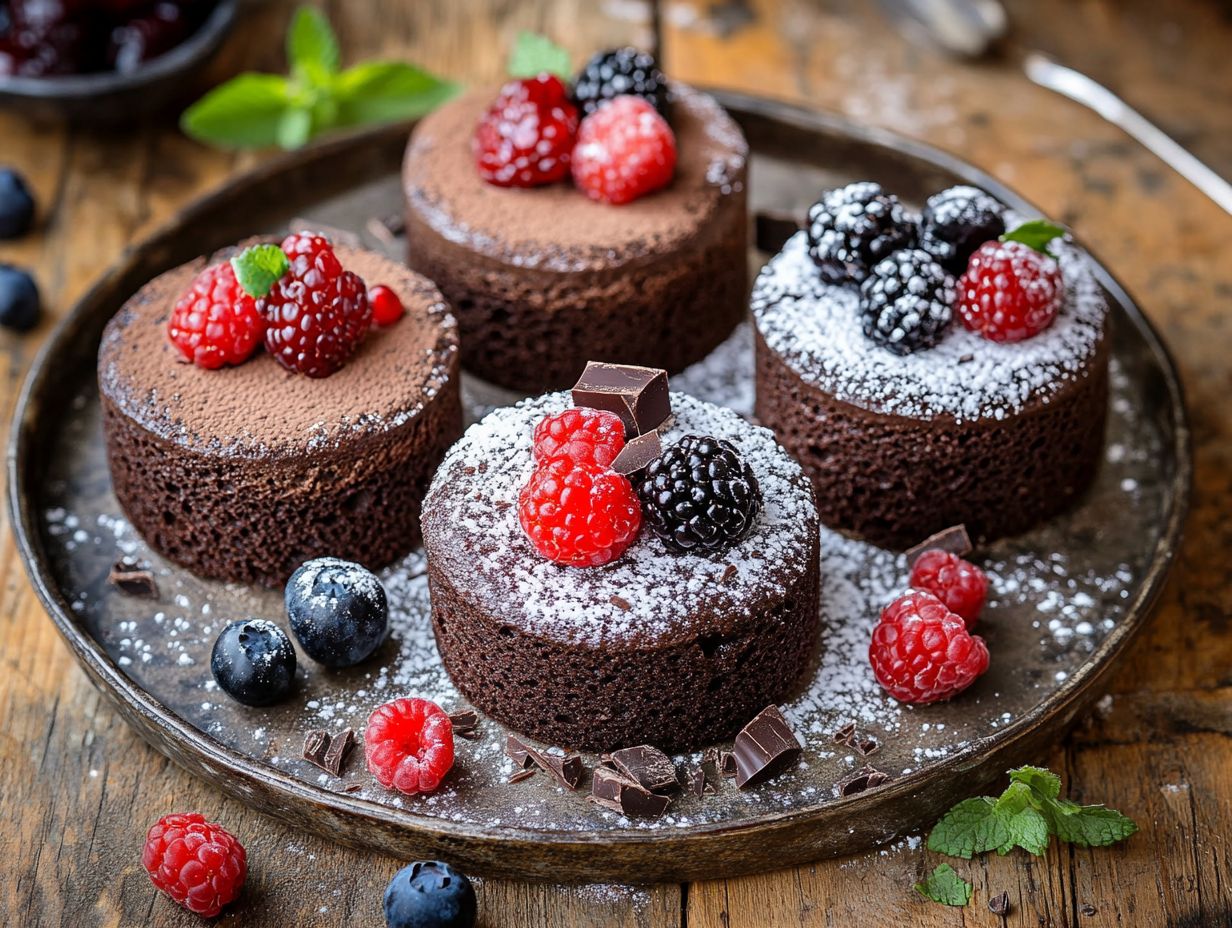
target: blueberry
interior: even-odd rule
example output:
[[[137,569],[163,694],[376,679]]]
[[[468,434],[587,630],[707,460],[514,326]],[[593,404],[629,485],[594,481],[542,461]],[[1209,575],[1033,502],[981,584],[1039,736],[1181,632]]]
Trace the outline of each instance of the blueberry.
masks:
[[[25,234],[32,225],[35,209],[35,203],[21,175],[9,168],[0,168],[0,239],[15,238]]]
[[[389,883],[384,896],[384,910],[388,928],[471,928],[475,924],[477,907],[475,894],[469,879],[443,862],[435,861],[420,861],[411,864],[399,871]]]
[[[307,562],[295,571],[286,586],[285,603],[293,632],[305,653],[314,660],[331,668],[350,667],[370,657],[385,640],[388,623],[388,611],[385,591],[378,579],[361,565],[335,558],[319,558]]]
[[[28,272],[8,265],[0,264],[0,326],[22,332],[30,330],[38,323],[41,312],[41,302],[37,286]]]
[[[296,668],[296,655],[290,640],[284,631],[272,622],[263,619],[249,618],[230,622],[218,636],[212,651],[211,670],[218,685],[235,700],[248,706],[267,706],[279,702],[288,695],[293,685]]]

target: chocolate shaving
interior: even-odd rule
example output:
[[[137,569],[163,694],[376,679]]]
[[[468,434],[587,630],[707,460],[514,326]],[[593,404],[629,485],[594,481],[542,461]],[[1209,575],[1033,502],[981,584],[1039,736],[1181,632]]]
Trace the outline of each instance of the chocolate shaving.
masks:
[[[354,731],[348,727],[332,737],[326,730],[313,730],[306,734],[302,757],[335,777],[340,776],[355,742]]]
[[[580,756],[576,754],[562,755],[545,752],[531,746],[510,733],[506,741],[505,752],[520,768],[527,769],[533,765],[537,766],[554,777],[560,784],[570,789],[578,789],[585,769]]]
[[[754,219],[755,226],[754,241],[759,250],[772,254],[779,252],[790,238],[800,230],[801,226],[799,220],[789,213],[763,210],[755,212]]]
[[[658,431],[649,431],[628,441],[612,462],[611,467],[614,471],[627,477],[632,477],[644,471],[647,466],[662,454],[662,444]]]
[[[837,782],[834,788],[837,795],[843,797],[854,795],[883,784],[890,779],[889,775],[869,765],[865,765]]]
[[[964,557],[974,549],[965,526],[960,524],[943,530],[931,536],[920,543],[907,550],[906,555],[908,567],[912,567],[921,554],[932,549],[938,549],[952,553],[960,557]]]
[[[531,755],[531,748],[514,735],[510,734],[506,738],[505,754],[509,757],[519,766],[525,769],[531,766],[534,762]]]
[[[625,424],[627,437],[640,436],[653,431],[663,424],[671,414],[671,409],[666,370],[590,361],[572,390],[572,399],[575,406],[605,410],[619,415]]]
[[[329,748],[330,738],[329,733],[324,730],[313,730],[306,735],[302,753],[303,758],[320,767],[324,767],[324,757]]]
[[[473,710],[467,709],[452,711],[448,716],[456,733],[459,730],[473,729],[477,726],[478,720],[477,713]]]
[[[323,235],[329,239],[332,244],[352,248],[359,248],[362,244],[359,237],[355,232],[301,217],[296,217],[289,222],[288,226],[291,232],[314,232]]]
[[[737,762],[734,754],[728,751],[721,751],[719,754],[719,761],[718,765],[720,774],[725,778],[732,778],[737,776],[738,768]]]
[[[850,746],[852,745],[856,734],[856,723],[848,723],[837,730],[833,733],[832,738],[835,743]]]
[[[611,604],[622,610],[627,612],[632,608],[630,602],[619,595],[611,595],[610,600]]]
[[[738,572],[738,567],[734,564],[728,564],[725,568],[720,578],[720,583],[728,583]]]
[[[988,900],[988,908],[992,914],[1000,916],[1006,916],[1010,908],[1009,895],[1007,891],[1004,891]]]
[[[648,816],[657,817],[665,811],[671,802],[670,798],[661,794],[652,792],[632,780],[626,778],[619,772],[603,767],[597,767],[592,778],[592,792],[588,798],[596,804],[628,816]]]
[[[617,770],[644,788],[654,792],[677,788],[679,781],[675,766],[669,757],[658,749],[650,745],[642,745],[622,749],[612,752],[611,759]]]
[[[857,751],[861,756],[866,757],[871,755],[879,749],[879,745],[877,741],[871,737],[866,738],[856,742],[854,746]]]
[[[536,768],[533,767],[519,770],[509,776],[506,782],[510,784],[518,783],[533,777],[536,773]]]
[[[346,793],[354,793],[359,791],[363,788],[361,784],[353,784],[346,787],[343,791]]]
[[[494,503],[494,508],[499,512],[504,512],[512,506],[512,502],[505,500],[499,500]]]
[[[695,797],[700,799],[704,794],[707,783],[705,773],[702,767],[698,767],[691,770],[689,774],[689,789]]]
[[[802,748],[796,736],[776,706],[772,705],[765,708],[738,733],[734,741],[733,748],[737,769],[736,784],[739,789],[760,784],[784,771],[794,764],[801,754]]]
[[[159,589],[152,571],[137,564],[137,562],[129,558],[122,558],[113,565],[108,576],[108,582],[126,594],[151,598],[158,598]]]

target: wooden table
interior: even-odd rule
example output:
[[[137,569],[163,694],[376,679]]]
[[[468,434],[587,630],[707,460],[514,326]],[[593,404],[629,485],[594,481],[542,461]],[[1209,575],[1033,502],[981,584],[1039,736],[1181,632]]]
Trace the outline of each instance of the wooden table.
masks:
[[[1076,230],[1134,292],[1176,353],[1186,382],[1197,444],[1196,502],[1181,560],[1154,618],[1097,713],[1041,761],[1063,774],[1074,796],[1113,805],[1135,818],[1143,831],[1121,847],[1089,851],[1054,846],[1045,858],[990,856],[975,866],[975,898],[966,910],[948,910],[915,897],[910,885],[939,860],[909,845],[771,874],[687,885],[570,888],[487,881],[479,889],[484,926],[617,926],[665,928],[996,924],[985,902],[1006,889],[1013,926],[1219,926],[1232,924],[1232,521],[1232,367],[1232,220],[1148,153],[1096,116],[1027,82],[1011,62],[965,65],[904,40],[873,4],[823,0],[666,0],[655,8],[637,0],[506,3],[496,0],[329,2],[348,57],[400,54],[464,82],[495,80],[517,29],[545,31],[583,55],[622,40],[648,46],[659,22],[664,60],[672,77],[806,102],[949,148],[1005,180]],[[380,891],[401,862],[330,845],[259,816],[178,770],[136,738],[79,673],[37,602],[6,530],[0,537],[0,846],[4,861],[0,897],[4,925],[194,925],[197,921],[154,892],[138,862],[147,825],[170,810],[201,810],[242,836],[253,863],[248,889],[224,925],[380,925]],[[33,126],[0,112],[0,161],[22,169],[38,193],[43,219],[36,235],[0,246],[0,259],[33,267],[52,316],[31,336],[0,335],[0,398],[7,422],[20,381],[41,341],[84,289],[123,249],[172,216],[185,202],[253,164],[259,156],[218,154],[184,139],[169,123],[101,137],[62,126]],[[1221,173],[1232,176],[1232,21],[1226,3],[1135,0],[1015,1],[1016,47],[1043,49],[1115,88]],[[254,9],[215,70],[281,69],[281,31],[292,4],[281,0]]]

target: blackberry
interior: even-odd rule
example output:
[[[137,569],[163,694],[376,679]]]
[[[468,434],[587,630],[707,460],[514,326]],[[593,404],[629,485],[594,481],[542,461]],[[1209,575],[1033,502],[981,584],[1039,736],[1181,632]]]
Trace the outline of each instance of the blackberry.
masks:
[[[935,345],[952,319],[956,295],[954,278],[926,252],[918,248],[898,251],[876,264],[861,286],[860,306],[864,335],[895,354],[904,355]]]
[[[1003,205],[984,191],[968,186],[955,186],[942,191],[929,198],[921,215],[919,247],[930,254],[951,273],[957,275],[963,273],[972,254],[983,243],[997,238],[1006,231]]]
[[[667,449],[647,467],[639,486],[639,493],[646,522],[668,548],[680,553],[701,552],[716,554],[727,550],[748,534],[762,506],[762,495],[752,469],[730,442],[708,436],[689,435]]]
[[[660,114],[667,118],[667,83],[653,55],[630,47],[597,52],[576,76],[573,93],[575,102],[583,117],[591,114],[603,103],[617,96],[630,95],[640,97],[651,103]]]
[[[895,196],[885,194],[878,183],[859,182],[827,191],[810,209],[808,215],[809,253],[820,269],[823,279],[835,283],[863,281],[873,265],[894,251],[915,245],[916,228],[911,216]]]

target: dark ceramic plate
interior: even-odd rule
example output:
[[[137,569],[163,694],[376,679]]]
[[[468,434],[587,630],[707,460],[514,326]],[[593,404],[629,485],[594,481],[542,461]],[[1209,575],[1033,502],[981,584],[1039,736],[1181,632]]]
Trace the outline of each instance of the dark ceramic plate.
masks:
[[[0,106],[14,109],[36,118],[62,117],[73,123],[98,127],[130,124],[144,116],[157,112],[183,97],[189,86],[188,77],[206,66],[218,51],[237,18],[239,0],[220,0],[207,18],[191,36],[171,50],[130,73],[103,72],[90,74],[41,77],[0,77]]]
[[[1190,489],[1189,438],[1178,380],[1165,350],[1138,308],[1106,272],[1099,271],[1113,305],[1113,392],[1106,458],[1097,484],[1076,509],[1047,526],[979,552],[995,590],[980,626],[994,655],[991,671],[956,702],[911,710],[888,700],[872,680],[865,657],[870,624],[882,604],[906,583],[904,559],[826,531],[823,540],[825,650],[808,682],[783,707],[806,744],[802,765],[760,788],[738,792],[728,781],[705,797],[681,796],[658,822],[624,820],[539,776],[509,785],[501,726],[482,718],[477,741],[458,740],[458,764],[433,797],[406,798],[379,789],[356,756],[342,778],[333,779],[299,758],[309,728],[362,727],[371,707],[396,695],[425,695],[452,709],[462,703],[438,665],[427,618],[421,554],[383,573],[393,607],[392,640],[369,664],[345,673],[327,674],[305,660],[296,697],[274,710],[245,710],[218,694],[207,670],[211,641],[225,619],[250,614],[282,618],[279,594],[201,581],[153,556],[118,513],[102,455],[93,364],[102,327],[129,294],[155,274],[212,249],[299,217],[357,231],[370,247],[402,248],[366,230],[367,220],[399,209],[397,174],[406,127],[330,141],[262,167],[186,210],[175,223],[129,253],[87,295],[48,344],[25,385],[9,452],[10,506],[21,549],[39,596],[85,670],[148,742],[193,772],[258,808],[327,837],[408,857],[443,856],[479,873],[558,881],[641,881],[707,878],[789,865],[918,834],[946,807],[1018,763],[1038,758],[1098,698],[1119,657],[1144,624],[1175,552]],[[721,98],[745,128],[753,149],[752,198],[758,212],[800,215],[823,184],[872,177],[913,202],[956,180],[981,185],[1024,212],[1030,206],[994,180],[942,152],[824,115],[724,93]],[[674,379],[675,386],[747,410],[752,396],[747,328],[696,368]],[[161,590],[156,601],[124,595],[106,584],[107,570],[120,552],[151,561]],[[892,776],[887,785],[839,799],[834,783],[867,761]],[[852,721],[880,746],[868,759],[833,741],[831,732]],[[468,380],[464,386],[469,414],[514,398]],[[771,238],[782,226],[762,221],[758,228]],[[682,768],[695,766],[700,754],[679,757]]]

